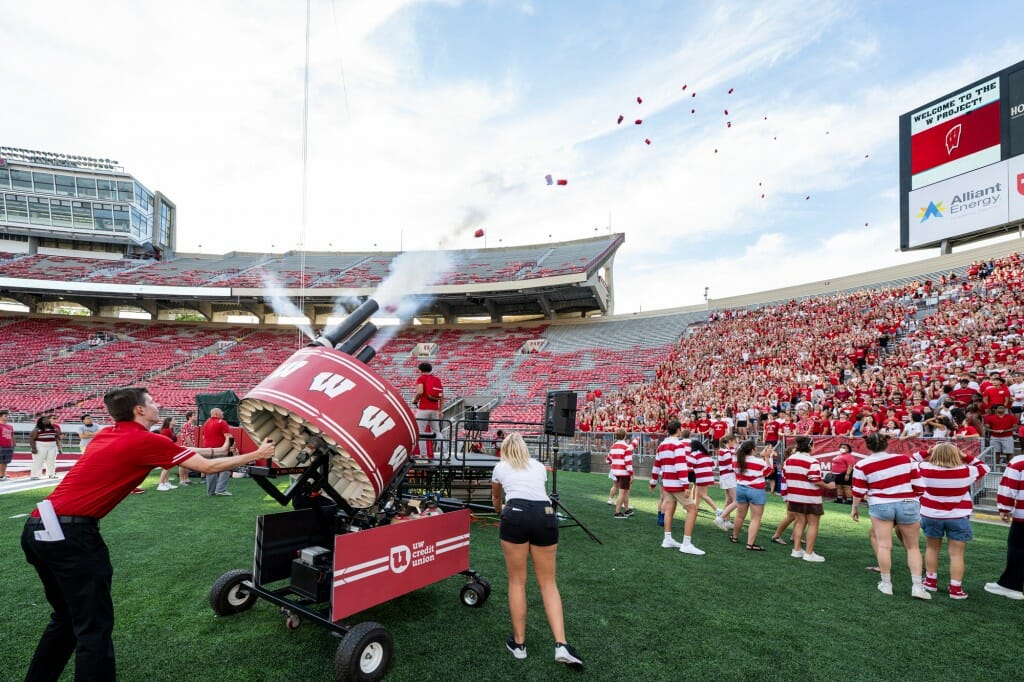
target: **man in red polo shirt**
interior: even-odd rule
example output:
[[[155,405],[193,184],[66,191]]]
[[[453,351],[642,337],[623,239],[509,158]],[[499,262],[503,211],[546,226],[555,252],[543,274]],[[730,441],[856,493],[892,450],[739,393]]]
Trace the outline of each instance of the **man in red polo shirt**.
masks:
[[[157,467],[168,469],[179,465],[212,475],[274,454],[273,442],[265,441],[259,449],[244,455],[211,459],[206,457],[227,453],[230,442],[219,448],[185,448],[156,433],[151,433],[148,428],[160,422],[159,407],[144,387],[111,390],[103,399],[116,424],[97,433],[72,469],[47,498],[57,516],[59,528],[46,527],[37,508],[25,524],[21,544],[27,560],[37,571],[52,609],[51,620],[42,635],[25,678],[27,682],[59,679],[71,655],[75,652],[75,680],[114,680],[116,676],[113,640],[114,611],[111,596],[112,568],[107,547],[100,534],[98,523]],[[59,529],[65,540],[55,542],[51,534]]]
[[[223,418],[223,411],[219,408],[213,408],[207,421],[202,425],[203,441],[204,446],[214,448],[220,448],[228,439],[231,435],[229,425]],[[206,476],[208,496],[229,496],[232,494],[226,490],[231,476],[231,471],[225,470],[218,474]]]
[[[986,431],[990,438],[990,444],[996,454],[997,462],[1008,462],[1014,455],[1014,441],[1013,434],[1018,421],[1016,416],[1007,412],[1006,404],[1001,404],[996,406],[994,413],[986,415],[983,419]]]

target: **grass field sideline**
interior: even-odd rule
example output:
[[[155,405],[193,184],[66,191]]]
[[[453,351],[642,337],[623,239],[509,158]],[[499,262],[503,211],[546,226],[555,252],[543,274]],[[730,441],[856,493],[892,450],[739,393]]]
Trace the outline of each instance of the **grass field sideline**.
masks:
[[[471,565],[493,581],[493,597],[482,609],[468,609],[457,600],[462,578],[451,578],[355,616],[350,622],[377,620],[391,631],[396,645],[389,680],[563,680],[585,675],[590,680],[940,680],[1003,680],[1019,678],[1024,604],[984,593],[982,586],[1002,572],[1007,528],[978,523],[967,554],[966,601],[954,602],[944,594],[948,571],[940,570],[940,591],[931,602],[912,601],[903,550],[894,550],[894,597],[875,591],[876,574],[864,570],[873,560],[867,540],[867,520],[858,525],[848,518],[848,508],[828,504],[817,549],[828,561],[817,565],[789,558],[789,549],[766,542],[784,510],[779,497],[770,500],[760,538],[767,551],[756,555],[730,543],[705,513],[698,522],[693,541],[708,554],[699,558],[660,548],[661,530],[655,523],[656,499],[641,482],[632,498],[638,513],[630,520],[615,520],[605,501],[609,481],[600,475],[559,473],[561,500],[605,542],[593,543],[580,529],[564,529],[560,543],[559,576],[570,640],[586,660],[588,670],[579,674],[556,663],[537,588],[531,582],[526,661],[515,661],[503,648],[509,630],[504,573],[496,526],[484,518],[472,526]],[[214,579],[231,568],[250,568],[256,515],[282,510],[249,480],[232,480],[230,498],[209,498],[198,484],[159,494],[153,475],[144,484],[149,493],[128,498],[101,524],[115,567],[114,592],[119,680],[333,680],[332,660],[338,641],[311,623],[288,631],[276,608],[261,600],[251,611],[227,619],[214,616],[206,599]],[[36,491],[0,496],[0,586],[6,602],[0,613],[0,679],[20,680],[49,613],[37,576],[25,562],[18,542],[24,519],[8,517],[28,512],[43,494]]]

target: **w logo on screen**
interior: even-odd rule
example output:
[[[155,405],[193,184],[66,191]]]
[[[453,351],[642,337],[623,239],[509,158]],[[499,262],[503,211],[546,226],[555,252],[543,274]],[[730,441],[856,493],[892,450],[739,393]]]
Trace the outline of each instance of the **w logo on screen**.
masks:
[[[943,202],[940,201],[937,205],[935,202],[930,202],[928,206],[920,208],[919,212],[917,216],[922,223],[931,218],[942,218],[944,209],[943,206]]]
[[[1017,190],[1019,194],[1024,195],[1024,173],[1017,174]]]

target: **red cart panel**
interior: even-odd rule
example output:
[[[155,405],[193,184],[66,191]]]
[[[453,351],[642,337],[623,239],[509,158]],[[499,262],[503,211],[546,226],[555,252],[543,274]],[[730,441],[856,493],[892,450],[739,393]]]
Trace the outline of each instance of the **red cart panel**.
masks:
[[[470,510],[461,510],[336,536],[334,550],[334,571],[331,618],[336,621],[466,570],[469,566]]]

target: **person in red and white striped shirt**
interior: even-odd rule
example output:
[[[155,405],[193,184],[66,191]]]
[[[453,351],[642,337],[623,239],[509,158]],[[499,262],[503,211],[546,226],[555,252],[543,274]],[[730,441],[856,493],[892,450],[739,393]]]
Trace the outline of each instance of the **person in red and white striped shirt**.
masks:
[[[923,562],[919,544],[920,524],[920,505],[918,497],[922,492],[918,469],[907,455],[887,453],[888,436],[873,432],[863,439],[871,454],[854,465],[852,479],[853,499],[851,518],[859,523],[859,505],[862,499],[867,500],[881,579],[877,586],[879,591],[888,595],[892,595],[891,570],[892,532],[895,525],[907,554],[907,561],[912,580],[912,598],[931,600],[931,595],[923,586]]]
[[[755,442],[747,440],[736,449],[735,468],[737,479],[736,501],[737,505],[736,519],[730,538],[730,542],[737,543],[748,509],[751,511],[751,520],[747,536],[746,549],[752,551],[764,551],[764,548],[756,543],[756,537],[760,524],[766,499],[765,478],[772,473],[771,457],[774,452],[773,446],[767,444],[758,456],[754,454]]]
[[[732,524],[729,517],[736,508],[735,498],[736,480],[734,469],[735,446],[737,441],[737,436],[729,433],[720,441],[721,447],[718,454],[719,486],[725,492],[726,504],[714,523],[724,530],[732,530]]]
[[[716,521],[720,517],[722,510],[718,508],[716,504],[707,491],[715,483],[714,472],[715,461],[702,442],[698,440],[692,440],[688,457],[688,466],[692,476],[694,488],[692,492],[698,509],[703,500],[715,514]]]
[[[1005,569],[998,581],[985,584],[985,591],[1016,600],[1024,600],[1024,454],[1012,459],[1007,466],[1000,481],[997,497],[997,508],[1003,521],[1011,521],[1007,543],[1007,560]]]
[[[693,545],[691,536],[697,511],[694,501],[688,494],[688,472],[687,457],[690,443],[679,438],[681,423],[677,420],[672,420],[667,425],[668,436],[658,445],[650,480],[650,486],[652,493],[660,480],[662,489],[661,494],[660,508],[664,515],[664,537],[661,547],[666,548],[679,548],[680,552],[696,555],[702,555],[706,553]],[[684,540],[680,543],[672,538],[671,526],[677,503],[682,504],[686,509]]]
[[[810,562],[823,562],[825,558],[814,552],[818,531],[820,518],[824,512],[822,502],[822,488],[835,487],[835,483],[825,483],[822,478],[819,460],[811,455],[811,439],[805,436],[800,436],[795,439],[796,451],[787,458],[783,466],[784,473],[787,484],[787,509],[794,517],[794,527],[792,536],[793,546],[790,556]],[[802,537],[806,527],[806,550],[800,548]]]
[[[950,568],[949,597],[961,600],[969,597],[961,586],[965,571],[964,558],[966,543],[974,538],[969,516],[974,508],[971,497],[971,484],[989,472],[988,466],[978,458],[964,454],[953,443],[942,443],[932,448],[927,459],[918,465],[924,492],[921,499],[922,530],[926,539],[924,588],[931,592],[937,591],[938,563],[943,537],[947,538]]]
[[[620,428],[615,431],[615,441],[609,451],[608,457],[610,468],[610,474],[614,476],[619,491],[616,501],[614,518],[626,518],[632,514],[633,510],[629,505],[629,493],[634,472],[632,462],[632,458],[634,450],[632,444],[626,441],[626,431]]]

